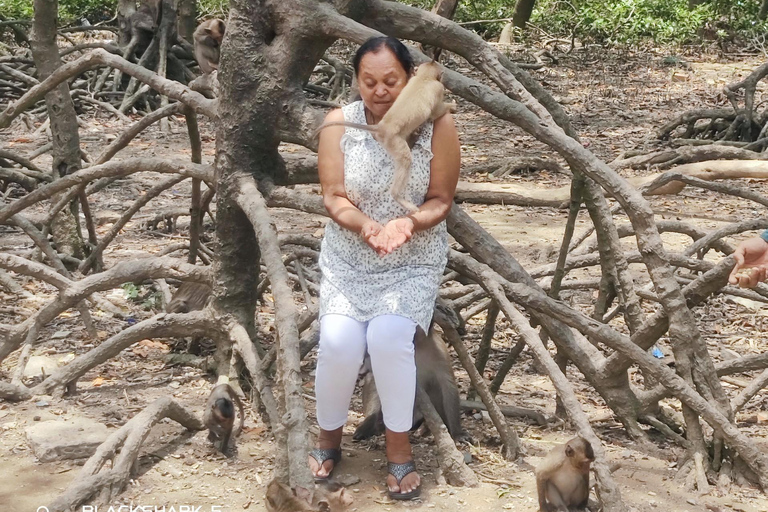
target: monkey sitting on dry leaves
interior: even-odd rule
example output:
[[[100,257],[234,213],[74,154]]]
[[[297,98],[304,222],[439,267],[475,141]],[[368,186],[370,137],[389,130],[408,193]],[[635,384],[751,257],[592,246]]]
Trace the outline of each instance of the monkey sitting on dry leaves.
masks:
[[[201,71],[205,74],[209,74],[213,71],[218,69],[220,57],[220,48],[225,32],[226,27],[224,21],[220,19],[213,19],[202,22],[193,33],[195,56]]]
[[[265,498],[267,512],[342,512],[353,503],[353,499],[343,486],[337,483],[324,484],[316,486],[314,496],[310,498],[308,489],[299,488],[295,491],[276,480],[272,480],[268,485]]]
[[[455,111],[455,104],[444,102],[445,89],[441,81],[443,71],[440,65],[433,61],[419,65],[414,77],[410,78],[390,108],[377,125],[367,125],[341,121],[325,123],[317,129],[316,134],[326,127],[340,125],[371,131],[375,139],[383,146],[394,162],[394,178],[391,192],[396,201],[411,212],[416,211],[418,207],[405,198],[405,190],[410,177],[411,160],[411,149],[408,142],[410,138],[424,123],[438,119],[447,113]]]
[[[573,507],[582,509],[587,506],[590,491],[589,478],[590,465],[595,459],[593,449],[589,441],[579,436],[571,439],[563,445],[559,445],[552,449],[536,468],[535,471],[540,512],[568,512]]]

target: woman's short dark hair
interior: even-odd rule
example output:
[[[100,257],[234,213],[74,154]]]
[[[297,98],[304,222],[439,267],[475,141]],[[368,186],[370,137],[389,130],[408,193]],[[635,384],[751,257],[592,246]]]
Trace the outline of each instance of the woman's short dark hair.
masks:
[[[414,63],[407,47],[396,38],[389,36],[379,36],[368,40],[360,46],[355,55],[352,63],[356,76],[359,71],[359,65],[363,56],[369,53],[378,53],[381,49],[385,47],[393,53],[405,71],[406,75],[410,75],[414,67]]]

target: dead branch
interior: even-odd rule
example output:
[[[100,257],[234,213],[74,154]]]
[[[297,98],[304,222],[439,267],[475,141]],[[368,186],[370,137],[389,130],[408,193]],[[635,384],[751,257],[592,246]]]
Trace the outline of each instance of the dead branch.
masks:
[[[488,388],[488,384],[478,371],[472,358],[452,322],[440,309],[436,307],[434,318],[443,331],[450,345],[454,347],[458,357],[469,376],[473,387],[478,393],[486,407],[503,444],[502,455],[506,460],[515,460],[520,453],[520,443],[516,431],[509,426],[497,403]]]
[[[477,475],[465,464],[463,455],[459,452],[444,423],[435,409],[427,394],[421,387],[417,386],[416,393],[416,405],[422,413],[425,423],[434,437],[438,452],[438,461],[443,474],[450,485],[464,487],[478,487]]]
[[[731,224],[712,232],[696,241],[683,252],[684,256],[691,256],[701,251],[706,251],[714,240],[718,240],[726,236],[753,230],[764,229],[768,228],[768,216],[763,218],[737,223]]]
[[[705,236],[707,232],[699,229],[689,224],[683,222],[670,220],[660,220],[656,222],[660,233],[671,232],[685,234],[695,241]],[[736,249],[731,244],[723,240],[719,240],[710,244],[713,248],[726,255],[730,254]],[[572,250],[571,252],[574,256],[593,252],[597,250],[597,240],[595,239],[589,244],[584,245],[580,250]],[[617,226],[618,233],[621,238],[635,235],[634,229],[628,223]],[[670,253],[670,257],[674,258],[674,253]]]
[[[557,161],[544,157],[525,156],[488,160],[465,168],[461,171],[474,174],[481,173],[489,173],[495,177],[503,177],[513,174],[523,172],[540,172],[542,170],[565,175],[569,175],[572,173],[559,165]]]
[[[175,81],[161,78],[156,74],[138,65],[131,63],[119,56],[113,55],[102,49],[97,49],[79,58],[60,67],[40,84],[33,87],[18,100],[9,104],[7,108],[0,115],[0,128],[7,128],[13,119],[41,99],[49,92],[68,79],[78,75],[85,71],[101,66],[110,66],[118,69],[145,83],[157,91],[171,98],[190,106],[200,113],[212,118],[216,116],[216,105],[215,100],[210,100]]]
[[[112,105],[110,103],[104,102],[83,94],[78,96],[79,100],[99,107],[107,111],[116,117],[120,120],[124,122],[129,122],[132,120],[126,115],[117,109]]]
[[[154,111],[148,114],[132,125],[126,130],[106,148],[102,152],[94,161],[93,166],[99,165],[105,163],[109,160],[118,152],[125,147],[140,133],[153,124],[161,119],[180,113],[184,107],[184,103],[175,103]]]
[[[17,163],[32,172],[29,176],[42,181],[52,181],[53,179],[50,174],[34,164],[31,160],[4,149],[0,149],[0,158],[10,160]]]
[[[25,401],[31,399],[33,395],[27,387],[22,385],[16,385],[6,382],[0,381],[0,399],[15,402]]]
[[[67,388],[89,370],[109,360],[133,344],[144,339],[163,337],[183,337],[203,334],[212,337],[219,337],[219,332],[216,328],[211,315],[206,309],[183,314],[170,314],[162,313],[126,328],[103,342],[97,347],[77,357],[71,362],[55,371],[32,390],[34,394],[52,394],[56,389]]]
[[[679,138],[690,138],[696,133],[694,127],[696,122],[702,119],[709,119],[713,122],[720,119],[731,122],[735,119],[740,112],[728,109],[702,109],[700,110],[693,110],[686,112],[662,127],[659,131],[657,137],[662,140],[668,139],[672,132],[678,127],[683,125],[687,125],[687,129]]]
[[[58,273],[49,266],[8,253],[0,252],[0,268],[1,268],[38,279],[51,285],[62,291],[74,284],[74,282]]]
[[[6,206],[0,210],[0,223],[24,209],[71,187],[83,185],[100,178],[109,177],[120,177],[140,172],[155,172],[169,174],[180,174],[184,176],[200,179],[212,185],[213,180],[213,170],[210,166],[190,163],[191,162],[154,158],[137,158],[108,163],[83,169],[59,179],[38,189]]]
[[[30,192],[37,188],[39,181],[18,169],[10,168],[4,168],[0,167],[0,181],[15,183],[22,187],[25,191]]]
[[[550,190],[544,189],[536,189],[529,186],[523,186],[511,184],[481,183],[459,182],[454,199],[458,202],[466,202],[480,204],[505,204],[522,206],[563,208],[567,206],[567,198],[563,201],[561,189]]]
[[[186,176],[173,176],[154,186],[132,204],[111,227],[108,233],[103,236],[101,240],[91,253],[81,264],[78,269],[81,273],[85,274],[95,261],[99,259],[104,250],[120,232],[123,228],[130,220],[143,206],[169,188],[185,180]]]
[[[705,145],[691,147],[687,146],[672,149],[668,149],[634,156],[627,158],[617,158],[607,165],[616,170],[628,168],[643,170],[653,166],[663,170],[677,165],[714,160],[766,160],[766,155],[750,150],[719,144],[712,144],[705,141],[698,141]]]
[[[170,258],[149,258],[139,260],[119,263],[107,271],[87,277],[79,281],[57,281],[65,284],[60,290],[59,296],[50,301],[33,315],[14,327],[13,331],[0,343],[0,361],[4,360],[8,355],[19,347],[32,329],[47,324],[62,312],[88,297],[95,292],[114,288],[124,283],[148,279],[167,278],[171,277],[184,280],[192,280],[198,282],[207,282],[210,278],[208,269],[190,265]],[[24,259],[0,253],[0,266],[8,270],[41,273],[39,268],[44,266]],[[42,274],[51,279],[50,275]],[[65,279],[59,275],[59,279]]]
[[[734,413],[735,414],[741,410],[745,406],[747,402],[768,385],[768,370],[765,370],[745,388],[741,391],[737,397],[733,400],[732,405]]]
[[[53,512],[65,512],[84,504],[96,494],[102,492],[101,500],[107,504],[116,497],[128,483],[136,466],[137,459],[143,443],[154,425],[166,418],[173,420],[189,431],[199,431],[205,428],[201,420],[191,411],[169,397],[163,397],[154,402],[111,435],[98,448],[96,452],[86,463],[68,489],[46,507]],[[108,460],[112,461],[111,469],[102,471]]]
[[[768,179],[768,162],[761,160],[725,160],[723,161],[708,161],[682,165],[678,166],[673,169],[675,173],[707,181],[744,178]],[[656,188],[648,195],[675,194],[684,188],[685,184],[680,182],[673,182],[661,187]],[[638,188],[649,184],[660,177],[663,173],[659,173],[629,180]]]
[[[525,418],[533,420],[538,426],[547,426],[548,422],[544,414],[537,410],[508,405],[500,405],[499,408],[503,415],[506,417]],[[475,401],[462,400],[460,404],[461,408],[465,410],[480,410],[487,411],[486,405],[481,402]]]

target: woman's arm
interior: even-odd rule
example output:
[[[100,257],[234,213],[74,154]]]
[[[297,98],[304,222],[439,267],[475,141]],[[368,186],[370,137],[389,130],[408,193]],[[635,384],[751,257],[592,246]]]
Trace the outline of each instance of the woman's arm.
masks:
[[[340,142],[345,130],[344,126],[339,125],[326,128],[320,132],[318,151],[318,169],[324,204],[331,218],[342,227],[356,233],[361,233],[365,236],[364,230],[369,231],[379,225],[360,211],[347,197],[344,182],[344,156],[340,147]],[[326,117],[324,122],[335,122],[344,121],[344,117],[340,108],[330,112]]]
[[[457,131],[451,115],[447,114],[435,121],[432,142],[432,148],[433,156],[430,167],[430,184],[423,203],[417,211],[407,216],[414,223],[414,231],[426,230],[436,225],[445,219],[450,211],[459,177],[460,161],[460,146]]]

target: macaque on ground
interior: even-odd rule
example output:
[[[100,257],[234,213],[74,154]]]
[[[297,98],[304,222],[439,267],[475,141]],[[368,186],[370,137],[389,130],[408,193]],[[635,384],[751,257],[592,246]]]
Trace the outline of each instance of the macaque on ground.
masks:
[[[333,483],[316,485],[314,495],[310,501],[309,491],[300,487],[295,491],[276,480],[272,480],[268,485],[265,498],[267,512],[342,512],[353,503],[353,498],[341,484]]]
[[[220,48],[225,32],[225,24],[223,20],[219,19],[212,19],[203,22],[197,27],[193,35],[195,53],[195,57],[203,74],[209,74],[213,71],[218,69],[220,57]]]
[[[242,432],[244,421],[244,409],[242,403],[237,395],[229,384],[224,383],[214,387],[209,396],[203,418],[205,426],[209,429],[208,438],[220,452],[227,454],[230,437],[236,437]],[[235,404],[237,405],[240,418],[239,426],[233,434],[233,429],[235,417]]]
[[[388,111],[376,125],[367,125],[344,122],[331,122],[323,124],[317,129],[316,133],[329,126],[342,125],[373,132],[373,137],[383,146],[394,162],[394,178],[391,192],[395,200],[410,211],[414,211],[418,208],[404,196],[410,176],[411,161],[411,149],[408,141],[413,133],[428,121],[433,121],[455,110],[455,104],[444,102],[445,89],[441,82],[442,68],[435,62],[420,64],[415,74],[407,83]]]
[[[417,327],[414,343],[414,357],[416,365],[418,385],[426,392],[453,439],[458,442],[466,442],[472,439],[460,425],[460,398],[446,345],[432,327],[428,335]],[[353,435],[353,439],[360,440],[385,432],[381,407],[372,372],[369,371],[364,377],[362,394],[365,419],[358,427]],[[413,429],[418,428],[424,419],[415,407],[414,414]]]
[[[540,512],[568,512],[573,508],[583,509],[587,506],[589,495],[590,466],[594,459],[594,453],[591,444],[585,439],[581,437],[574,437],[564,444],[554,447],[537,467],[535,471]]]
[[[210,286],[204,283],[188,282],[183,282],[176,291],[167,305],[165,309],[167,313],[186,313],[203,309],[207,302],[212,290]]]

